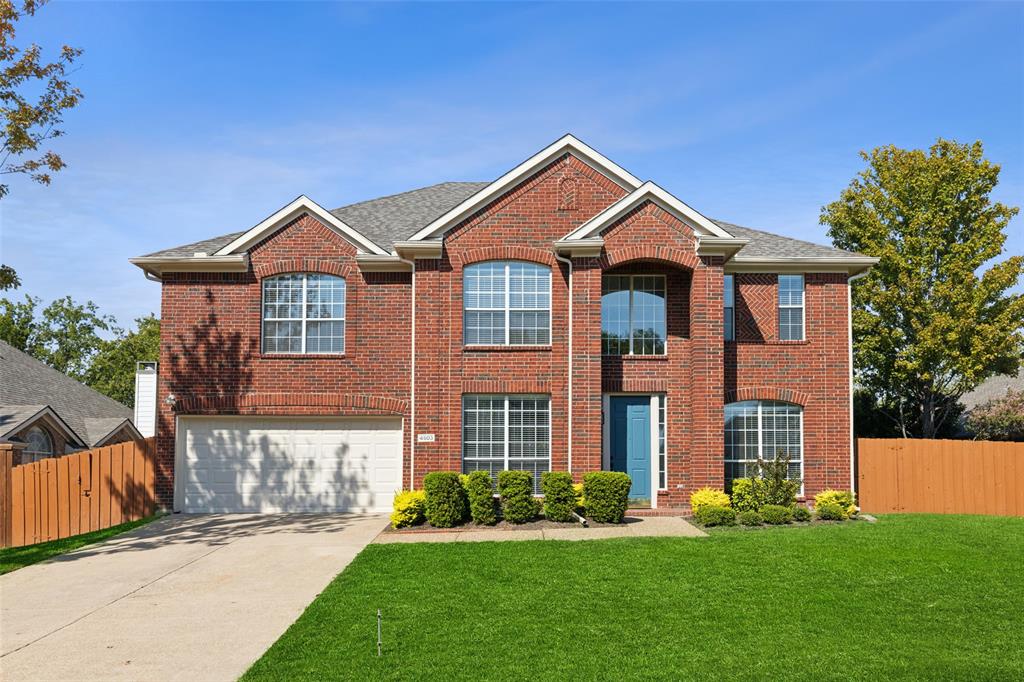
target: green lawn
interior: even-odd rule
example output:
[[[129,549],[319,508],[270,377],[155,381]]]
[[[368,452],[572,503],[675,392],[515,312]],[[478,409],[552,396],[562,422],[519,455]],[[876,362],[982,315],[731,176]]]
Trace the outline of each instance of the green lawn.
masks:
[[[124,532],[148,523],[158,517],[153,516],[147,518],[118,525],[105,529],[58,540],[23,547],[0,549],[0,575],[7,573],[90,544],[97,543]]]
[[[1024,679],[1024,518],[916,515],[831,526],[719,531],[704,539],[625,539],[571,543],[550,541],[467,544],[372,545],[364,550],[248,672],[244,680],[339,679],[558,679],[563,680],[664,678],[769,679]],[[384,656],[376,658],[376,608],[384,612]]]

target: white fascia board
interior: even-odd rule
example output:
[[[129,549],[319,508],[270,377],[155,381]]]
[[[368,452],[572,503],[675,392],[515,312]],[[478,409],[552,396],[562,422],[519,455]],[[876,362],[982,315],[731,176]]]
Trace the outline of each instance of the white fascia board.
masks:
[[[560,241],[567,241],[587,238],[596,234],[629,212],[643,201],[651,200],[687,224],[698,233],[727,239],[733,237],[715,223],[662,188],[652,182],[648,181],[586,222],[578,228],[564,237]]]
[[[242,253],[224,256],[162,257],[140,257],[129,259],[130,263],[134,264],[148,274],[158,278],[165,272],[244,272],[248,270],[249,264],[248,254]]]
[[[809,257],[782,257],[778,258],[756,257],[744,257],[738,255],[725,264],[725,273],[785,273],[840,272],[852,275],[867,271],[878,262],[878,258],[863,256]]]
[[[396,255],[390,254],[385,255],[371,254],[356,254],[355,259],[360,269],[366,272],[395,272],[402,271],[407,272],[411,270],[409,263]]]
[[[363,252],[384,255],[388,253],[369,239],[345,223],[305,195],[301,195],[297,198],[216,252],[215,256],[229,255],[246,249],[304,213],[308,213],[333,229]]]
[[[417,259],[437,259],[442,256],[443,248],[442,240],[436,240],[406,241],[395,242],[394,246],[395,252],[402,256]]]
[[[561,240],[554,242],[554,248],[558,253],[578,257],[596,257],[600,255],[604,245],[604,240],[600,237],[567,241]]]
[[[593,167],[625,189],[632,191],[641,186],[640,180],[572,135],[569,133],[528,159],[427,225],[411,237],[409,241],[418,241],[431,238],[445,231],[483,206],[565,153],[570,153]]]

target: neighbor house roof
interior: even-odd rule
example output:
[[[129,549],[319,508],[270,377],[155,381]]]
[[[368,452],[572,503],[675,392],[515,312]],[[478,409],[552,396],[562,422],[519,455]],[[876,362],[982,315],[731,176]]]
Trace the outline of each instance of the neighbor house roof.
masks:
[[[0,438],[6,437],[22,428],[48,408],[71,430],[81,444],[89,447],[99,444],[126,423],[130,423],[132,413],[131,409],[76,381],[4,342],[0,340]]]
[[[992,400],[1004,397],[1010,390],[1024,392],[1024,367],[1015,375],[1000,375],[989,378],[973,390],[962,397],[960,402],[969,410]]]

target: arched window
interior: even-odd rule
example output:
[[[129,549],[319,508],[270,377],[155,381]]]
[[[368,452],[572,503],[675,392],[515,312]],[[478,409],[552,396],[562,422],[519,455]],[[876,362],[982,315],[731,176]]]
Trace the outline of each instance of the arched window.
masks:
[[[53,442],[49,434],[43,429],[37,426],[30,428],[26,435],[26,439],[27,445],[23,452],[23,462],[27,463],[40,460],[54,455]]]
[[[551,270],[546,266],[527,262],[491,261],[468,266],[463,271],[464,345],[549,345],[550,341]]]
[[[799,405],[778,401],[762,401],[753,400],[732,403],[725,406],[725,487],[730,488],[732,479],[757,475],[757,459],[774,460],[782,453],[789,456],[789,479],[802,479],[803,458],[802,409]]]
[[[264,279],[262,285],[263,298],[262,309],[262,349],[264,353],[327,354],[341,354],[345,352],[346,284],[344,278],[318,273],[292,273]]]

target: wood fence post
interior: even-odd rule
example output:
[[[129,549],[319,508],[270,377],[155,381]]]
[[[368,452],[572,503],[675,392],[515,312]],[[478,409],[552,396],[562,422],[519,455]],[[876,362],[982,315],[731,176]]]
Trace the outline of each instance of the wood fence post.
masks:
[[[13,541],[13,532],[12,521],[13,517],[12,496],[12,477],[13,459],[16,445],[9,442],[0,442],[0,547],[9,547]]]

